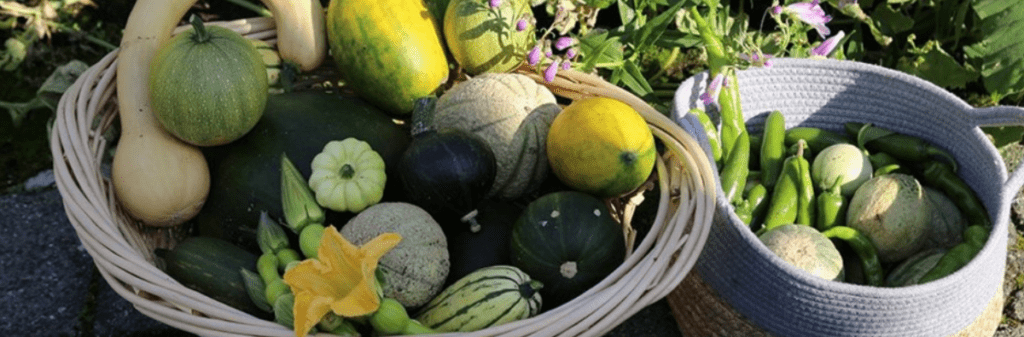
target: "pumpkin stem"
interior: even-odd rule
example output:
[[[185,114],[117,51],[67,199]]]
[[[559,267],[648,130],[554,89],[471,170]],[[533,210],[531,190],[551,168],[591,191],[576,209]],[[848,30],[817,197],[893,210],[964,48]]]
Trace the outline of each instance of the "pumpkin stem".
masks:
[[[470,231],[473,233],[478,233],[481,229],[481,225],[476,221],[476,217],[479,211],[474,209],[462,217],[461,220],[463,222],[468,222],[470,225]]]
[[[195,34],[193,38],[196,43],[203,43],[209,41],[211,37],[208,31],[206,30],[202,20],[198,15],[192,15],[191,19],[190,19],[192,27],[194,28]]]
[[[577,264],[575,261],[570,261],[563,263],[560,267],[560,275],[568,279],[572,279],[578,273]]]
[[[354,176],[355,172],[355,169],[349,164],[344,164],[340,169],[339,173],[342,178],[346,179],[350,179]]]

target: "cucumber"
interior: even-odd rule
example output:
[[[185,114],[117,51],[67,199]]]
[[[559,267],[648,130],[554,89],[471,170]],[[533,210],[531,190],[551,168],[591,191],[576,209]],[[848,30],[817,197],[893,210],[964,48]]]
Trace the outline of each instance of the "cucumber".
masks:
[[[463,277],[447,288],[422,308],[416,318],[422,325],[439,332],[471,332],[534,316],[539,312],[542,304],[541,296],[538,290],[543,286],[539,281],[533,280],[523,271],[511,265],[498,265],[479,269]]]
[[[266,316],[265,312],[259,309],[249,296],[240,270],[245,269],[255,272],[257,256],[227,241],[211,237],[189,237],[170,250],[158,249],[155,253],[164,260],[167,274],[185,286],[232,307],[257,316]]]

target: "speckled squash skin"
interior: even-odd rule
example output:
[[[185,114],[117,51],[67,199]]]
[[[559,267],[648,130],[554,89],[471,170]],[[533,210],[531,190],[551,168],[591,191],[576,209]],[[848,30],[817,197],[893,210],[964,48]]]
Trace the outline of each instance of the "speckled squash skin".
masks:
[[[154,58],[150,75],[150,96],[154,113],[164,129],[183,141],[198,146],[213,146],[226,144],[240,138],[253,128],[262,115],[267,101],[269,87],[266,66],[256,47],[239,34],[225,28],[208,25],[205,29],[209,36],[209,41],[199,41],[195,30],[189,30],[174,37],[161,47]]]
[[[513,227],[510,249],[510,258],[513,264],[545,285],[540,291],[548,308],[553,308],[574,298],[602,280],[623,262],[625,257],[625,241],[621,225],[613,219],[604,203],[591,195],[575,191],[562,191],[547,194],[530,203]]]
[[[439,224],[423,209],[412,204],[400,202],[385,202],[368,207],[351,219],[341,230],[341,234],[354,245],[361,245],[384,233],[397,233],[402,236],[401,242],[381,258],[378,267],[384,274],[383,292],[385,297],[393,298],[406,307],[417,307],[427,303],[441,291],[449,272],[450,266],[447,240]]]
[[[497,162],[497,170],[493,185],[487,195],[503,199],[514,199],[536,189],[548,175],[549,168],[545,146],[551,123],[561,110],[551,92],[524,75],[501,73],[486,73],[456,85],[439,98],[433,111],[425,111],[423,116],[413,116],[414,120],[421,120],[427,128],[439,130],[447,128],[454,128],[471,132],[481,137],[493,151]]]
[[[913,176],[897,173],[892,173],[871,178],[857,189],[850,201],[846,222],[848,226],[861,231],[876,245],[880,261],[884,263],[901,261],[918,251],[923,245],[927,238],[928,224],[931,219],[931,203],[925,198],[922,186]]]

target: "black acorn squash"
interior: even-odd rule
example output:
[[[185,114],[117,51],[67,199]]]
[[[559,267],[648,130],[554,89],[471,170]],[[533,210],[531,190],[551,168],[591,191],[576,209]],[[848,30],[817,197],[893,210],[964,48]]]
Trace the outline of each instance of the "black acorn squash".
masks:
[[[449,284],[481,268],[497,265],[506,265],[511,264],[509,254],[512,226],[522,213],[524,207],[507,201],[485,200],[477,207],[478,213],[476,220],[480,226],[480,230],[474,233],[466,226],[447,226],[446,231],[448,238],[451,264],[448,279]],[[444,228],[446,223],[456,223],[463,224],[458,218],[438,219]]]
[[[211,189],[205,205],[195,219],[200,235],[222,238],[249,250],[256,251],[255,230],[261,211],[266,211],[275,219],[283,219],[280,186],[280,155],[285,152],[305,179],[309,178],[312,160],[329,141],[353,137],[367,142],[385,160],[387,177],[394,177],[398,161],[410,142],[409,129],[399,125],[387,114],[358,98],[348,95],[318,91],[303,91],[271,95],[261,119],[249,133],[237,141],[221,146],[202,149],[211,170]],[[398,179],[389,179],[385,188],[384,201],[399,201],[403,199]],[[327,224],[344,225],[352,214],[332,212],[326,209]]]
[[[513,264],[544,284],[541,292],[546,308],[553,308],[574,298],[602,280],[622,263],[625,257],[625,241],[621,225],[612,218],[605,204],[591,195],[575,191],[561,191],[547,194],[530,203],[513,227],[510,251],[510,257]]]
[[[494,182],[497,167],[495,157],[491,149],[479,136],[459,129],[445,129],[436,131],[432,130],[419,133],[415,136],[403,155],[398,166],[399,177],[409,201],[423,208],[436,218],[445,218],[453,216],[465,221],[462,225],[471,226],[474,231],[479,230],[479,224],[474,222],[477,206],[484,198]],[[442,224],[445,228],[460,222]]]

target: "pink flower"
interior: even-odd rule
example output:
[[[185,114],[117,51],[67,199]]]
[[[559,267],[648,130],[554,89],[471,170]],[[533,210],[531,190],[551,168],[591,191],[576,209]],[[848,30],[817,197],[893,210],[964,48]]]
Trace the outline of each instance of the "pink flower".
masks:
[[[776,6],[772,8],[772,13],[778,15],[785,13],[796,16],[800,20],[814,27],[820,35],[824,38],[830,34],[830,30],[825,24],[831,21],[831,16],[827,15],[821,7],[818,0],[813,0],[810,2],[804,2],[787,5],[786,7]]]
[[[711,82],[706,89],[706,92],[700,95],[699,99],[700,98],[705,105],[711,105],[718,106],[718,98],[720,94],[721,90],[726,84],[725,75],[720,73],[713,78]]]
[[[516,30],[521,32],[522,31],[526,30],[528,26],[528,23],[526,19],[521,19],[517,22],[516,26]]]
[[[527,61],[529,65],[534,66],[538,64],[540,60],[540,47],[536,46],[528,52],[527,57]]]
[[[490,7],[495,8],[499,7],[501,4],[501,0],[490,0],[489,5],[490,3]]]
[[[553,62],[545,69],[544,74],[544,79],[548,82],[552,82],[554,79],[557,73],[558,69],[558,62]]]
[[[561,37],[555,41],[554,46],[557,50],[563,50],[571,46],[575,43],[574,39],[570,37]]]
[[[761,67],[770,67],[772,63],[771,59],[773,55],[765,55],[758,53],[742,54],[737,57],[752,64],[750,65]]]
[[[572,59],[573,58],[577,55],[577,52],[575,48],[570,48],[566,53],[566,58]]]
[[[844,31],[839,31],[838,33],[822,42],[821,44],[811,50],[811,56],[826,57],[833,52],[845,35]]]
[[[561,66],[562,70],[567,70],[571,68],[571,62],[567,60],[563,62],[562,62]]]

